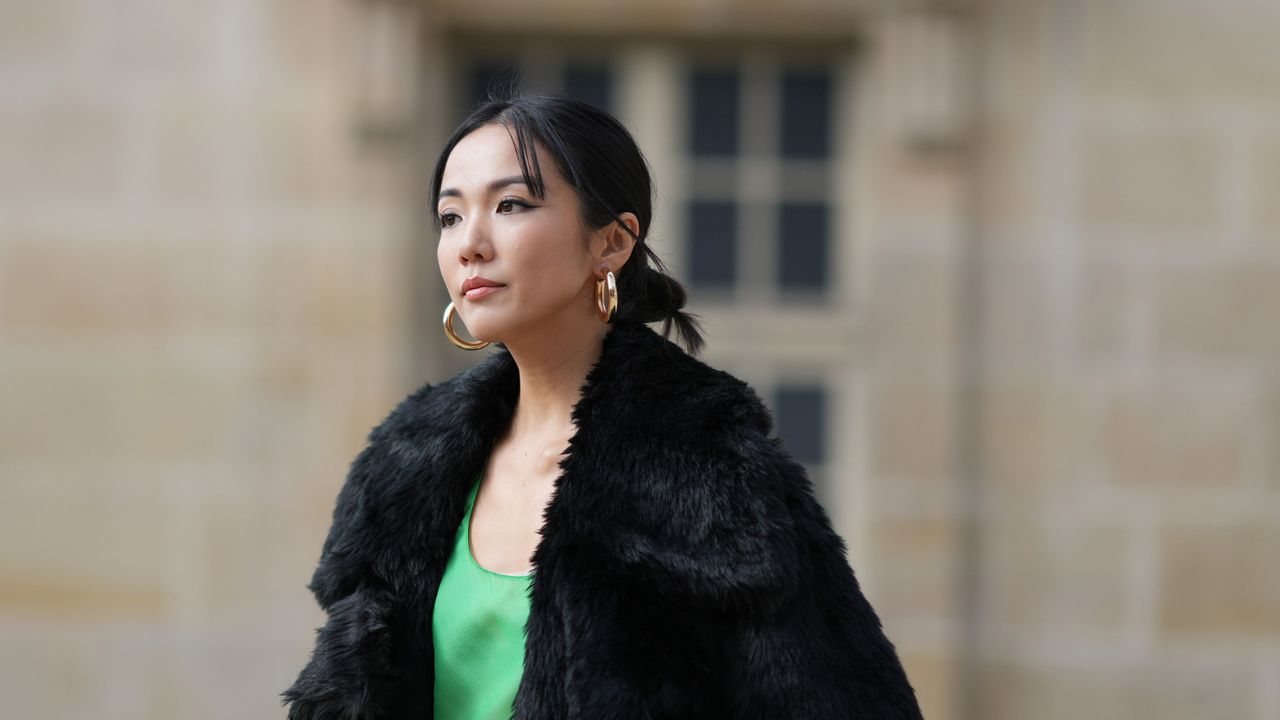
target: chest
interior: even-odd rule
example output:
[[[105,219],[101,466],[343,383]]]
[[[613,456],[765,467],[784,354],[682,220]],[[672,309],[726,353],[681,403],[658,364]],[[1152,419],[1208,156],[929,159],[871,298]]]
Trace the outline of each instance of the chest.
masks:
[[[512,575],[529,573],[532,569],[532,558],[542,537],[540,533],[544,523],[544,511],[552,499],[560,468],[552,462],[556,458],[544,457],[535,462],[517,454],[500,449],[495,451],[477,488],[471,511],[468,542],[473,558],[484,569],[498,573]]]

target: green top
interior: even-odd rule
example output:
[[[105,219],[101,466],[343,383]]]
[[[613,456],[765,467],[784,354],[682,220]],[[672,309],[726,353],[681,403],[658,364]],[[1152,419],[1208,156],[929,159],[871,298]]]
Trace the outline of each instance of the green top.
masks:
[[[434,608],[432,621],[435,667],[434,711],[436,720],[508,720],[512,717],[514,700],[523,672],[525,627],[530,607],[529,589],[533,574],[511,575],[494,572],[480,566],[475,560],[470,547],[470,518],[482,474],[469,493],[466,512],[456,535],[454,547],[445,569]]]

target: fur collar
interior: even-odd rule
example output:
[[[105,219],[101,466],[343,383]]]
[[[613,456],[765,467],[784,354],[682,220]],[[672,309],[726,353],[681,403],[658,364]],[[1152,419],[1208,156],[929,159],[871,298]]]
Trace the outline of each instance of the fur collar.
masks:
[[[545,513],[542,538],[534,555],[535,593],[550,592],[548,572],[566,552],[591,552],[596,563],[639,571],[662,589],[693,601],[761,603],[791,590],[795,550],[784,493],[775,485],[780,447],[768,438],[773,422],[759,397],[747,384],[692,357],[642,323],[618,319],[604,338],[602,354],[587,376],[572,416],[577,427]],[[431,583],[401,588],[423,575],[423,562],[442,569],[452,547],[471,484],[512,415],[519,390],[518,369],[509,351],[502,349],[444,382],[426,385],[406,398],[369,436],[369,445],[355,462],[334,513],[334,525],[310,587],[326,609],[370,572],[402,591],[432,593]]]

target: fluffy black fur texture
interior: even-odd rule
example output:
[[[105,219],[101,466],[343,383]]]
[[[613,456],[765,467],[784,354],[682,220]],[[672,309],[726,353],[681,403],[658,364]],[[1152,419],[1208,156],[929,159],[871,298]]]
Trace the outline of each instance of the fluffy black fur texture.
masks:
[[[815,497],[806,472],[771,435],[773,420],[755,392],[745,382],[702,363],[640,322],[618,319],[606,336],[601,357],[589,372],[572,416],[576,424],[533,559],[535,569],[523,675],[513,707],[517,720],[920,718],[917,700],[897,656],[847,563],[846,546]],[[451,378],[412,393],[370,435],[337,498],[332,525],[309,588],[328,615],[309,662],[283,696],[291,720],[431,719],[434,671],[431,620],[434,601],[470,486],[511,417],[518,394],[518,371],[506,348]]]

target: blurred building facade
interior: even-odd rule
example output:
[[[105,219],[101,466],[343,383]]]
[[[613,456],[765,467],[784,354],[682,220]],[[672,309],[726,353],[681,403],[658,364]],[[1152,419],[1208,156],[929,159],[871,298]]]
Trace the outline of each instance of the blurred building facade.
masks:
[[[780,436],[808,468],[931,719],[1280,717],[1280,321],[1280,49],[1270,39],[1280,8],[1269,1],[1094,0],[589,2],[585,0],[343,0],[177,4],[143,0],[0,4],[0,549],[0,685],[18,717],[280,717],[277,696],[305,661],[320,614],[306,589],[342,478],[368,432],[406,392],[478,360],[446,343],[437,323],[447,299],[436,267],[427,174],[448,131],[490,87],[575,93],[616,113],[636,135],[653,168],[659,197],[651,242],[686,286],[710,337],[705,359],[748,380],[773,408]]]

